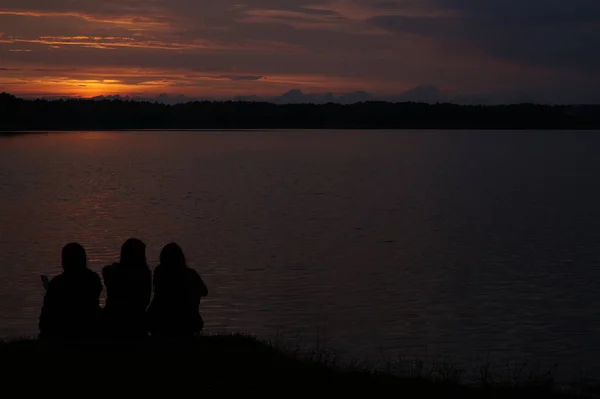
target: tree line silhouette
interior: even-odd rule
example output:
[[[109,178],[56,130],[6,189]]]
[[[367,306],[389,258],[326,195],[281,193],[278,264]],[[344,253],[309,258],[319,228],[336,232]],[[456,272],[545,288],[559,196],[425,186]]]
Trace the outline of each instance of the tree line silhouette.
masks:
[[[171,105],[154,102],[72,99],[48,100],[39,99],[31,100],[21,99],[7,93],[0,93],[0,131],[47,130],[100,130],[123,129],[283,129],[287,128],[320,129],[585,129],[600,129],[600,105],[555,105],[521,104],[488,106],[482,105],[461,105],[446,103],[431,104],[419,103],[364,102],[353,104],[276,104],[261,102],[219,101],[200,101]]]

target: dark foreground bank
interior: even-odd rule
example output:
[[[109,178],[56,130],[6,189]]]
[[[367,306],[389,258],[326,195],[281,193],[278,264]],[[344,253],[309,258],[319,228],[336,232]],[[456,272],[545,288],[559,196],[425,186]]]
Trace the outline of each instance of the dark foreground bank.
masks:
[[[550,382],[532,381],[517,387],[498,384],[469,386],[458,383],[453,373],[414,377],[400,377],[382,372],[375,372],[355,367],[338,367],[318,356],[308,359],[259,341],[250,337],[236,335],[232,336],[205,336],[185,342],[162,342],[152,341],[134,344],[87,343],[83,344],[50,344],[34,340],[13,342],[0,344],[0,377],[2,381],[2,392],[16,394],[20,397],[46,396],[111,397],[201,397],[209,392],[249,394],[273,394],[289,396],[311,395],[329,392],[333,394],[390,395],[403,397],[468,398],[562,398],[581,396],[577,394],[559,393]]]

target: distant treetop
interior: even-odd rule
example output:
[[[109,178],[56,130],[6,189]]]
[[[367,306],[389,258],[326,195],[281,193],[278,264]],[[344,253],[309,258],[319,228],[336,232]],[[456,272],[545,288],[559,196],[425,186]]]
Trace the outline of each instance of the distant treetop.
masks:
[[[432,104],[408,102],[399,103],[367,101],[350,104],[275,104],[264,102],[238,101],[213,101],[193,102],[171,105],[154,102],[141,102],[117,99],[105,100],[66,99],[56,100],[30,100],[20,99],[8,93],[0,93],[0,130],[7,131],[34,130],[102,130],[135,129],[284,129],[288,128],[307,129],[600,129],[600,105],[553,105],[521,104],[488,106],[474,105],[459,105],[446,103]]]

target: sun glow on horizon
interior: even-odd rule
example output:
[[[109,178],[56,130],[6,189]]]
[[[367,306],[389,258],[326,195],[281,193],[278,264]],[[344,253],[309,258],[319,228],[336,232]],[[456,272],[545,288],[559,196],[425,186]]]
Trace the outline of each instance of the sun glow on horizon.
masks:
[[[325,93],[333,90],[336,94],[363,90],[366,82],[372,87],[378,85],[376,81],[367,82],[363,79],[347,78],[326,75],[296,74],[262,76],[254,71],[242,74],[235,74],[228,71],[219,71],[203,72],[181,69],[103,68],[98,67],[52,68],[23,68],[16,64],[13,68],[4,68],[0,78],[0,90],[24,97],[62,97],[89,98],[114,95],[127,96],[153,97],[163,93],[173,97],[182,95],[187,97],[224,99],[247,95],[266,96],[278,96],[292,89],[300,89],[305,92],[316,93]],[[385,82],[380,86],[383,92],[389,85]]]
[[[83,98],[90,98],[102,95],[116,94],[121,93],[132,93],[130,94],[143,93],[150,86],[156,89],[161,89],[160,85],[151,85],[147,84],[142,87],[123,83],[117,80],[109,79],[105,80],[95,79],[36,79],[30,80],[25,83],[18,81],[7,82],[0,78],[0,88],[6,88],[9,93],[13,87],[12,92],[26,96],[65,96]]]

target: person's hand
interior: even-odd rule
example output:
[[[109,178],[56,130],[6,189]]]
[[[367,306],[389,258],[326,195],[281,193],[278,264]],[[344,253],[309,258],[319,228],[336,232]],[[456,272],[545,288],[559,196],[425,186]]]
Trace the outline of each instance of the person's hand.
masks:
[[[45,290],[47,290],[49,286],[50,282],[49,276],[44,275],[39,276],[41,277],[42,283]]]

